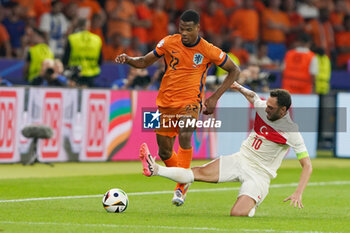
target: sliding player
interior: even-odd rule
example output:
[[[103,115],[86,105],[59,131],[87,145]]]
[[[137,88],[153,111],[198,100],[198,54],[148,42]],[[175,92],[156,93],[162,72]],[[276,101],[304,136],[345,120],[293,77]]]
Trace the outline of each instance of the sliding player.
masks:
[[[254,105],[256,113],[254,128],[248,137],[242,144],[239,152],[228,156],[222,156],[203,166],[190,169],[176,168],[166,168],[155,163],[154,159],[150,154],[146,144],[141,145],[141,157],[144,169],[144,175],[149,176],[162,176],[173,180],[180,183],[189,183],[195,181],[200,181],[213,183],[232,182],[241,182],[241,186],[237,200],[231,210],[231,216],[254,216],[256,208],[258,207],[267,195],[271,179],[275,178],[277,175],[276,171],[280,166],[285,155],[290,147],[294,149],[302,167],[302,171],[299,183],[295,192],[283,201],[291,200],[291,204],[295,207],[303,208],[302,199],[302,195],[312,172],[312,167],[310,159],[302,137],[298,130],[298,126],[292,121],[289,115],[288,110],[291,104],[291,97],[288,91],[280,89],[272,90],[267,101],[261,100],[256,93],[245,88],[235,81],[231,88],[243,94],[250,103]]]

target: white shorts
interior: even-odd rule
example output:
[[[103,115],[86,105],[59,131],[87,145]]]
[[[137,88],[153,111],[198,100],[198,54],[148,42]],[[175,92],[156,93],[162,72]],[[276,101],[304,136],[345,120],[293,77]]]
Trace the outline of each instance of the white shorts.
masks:
[[[238,197],[242,195],[246,195],[250,197],[256,201],[257,206],[262,203],[262,202],[267,195],[269,190],[270,180],[269,176],[265,173],[256,169],[249,165],[249,161],[240,154],[243,152],[239,152],[232,155],[226,156],[220,156],[220,163],[219,178],[218,183],[229,182],[239,182],[242,184],[240,188]]]

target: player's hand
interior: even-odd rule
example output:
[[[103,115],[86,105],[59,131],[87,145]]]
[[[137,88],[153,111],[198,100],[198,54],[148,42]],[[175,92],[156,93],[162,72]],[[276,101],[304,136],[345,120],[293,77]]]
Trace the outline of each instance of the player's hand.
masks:
[[[239,91],[242,86],[238,83],[236,81],[229,87],[234,90]]]
[[[295,208],[298,207],[300,209],[304,207],[302,203],[302,194],[294,193],[292,195],[285,199],[284,198],[284,202],[285,202],[289,200],[291,200],[290,206],[293,206],[293,204]]]
[[[124,53],[119,55],[115,58],[115,62],[118,63],[123,64],[128,62],[130,58],[127,54]]]
[[[203,114],[208,115],[212,114],[214,112],[218,99],[212,96],[207,99],[206,99],[204,103]]]

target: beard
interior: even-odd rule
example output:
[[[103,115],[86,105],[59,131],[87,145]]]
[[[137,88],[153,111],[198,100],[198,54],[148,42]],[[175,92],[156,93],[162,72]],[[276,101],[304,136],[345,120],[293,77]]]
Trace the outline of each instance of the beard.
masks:
[[[281,118],[280,117],[276,112],[275,114],[274,114],[270,116],[267,115],[267,119],[271,121],[275,121]]]

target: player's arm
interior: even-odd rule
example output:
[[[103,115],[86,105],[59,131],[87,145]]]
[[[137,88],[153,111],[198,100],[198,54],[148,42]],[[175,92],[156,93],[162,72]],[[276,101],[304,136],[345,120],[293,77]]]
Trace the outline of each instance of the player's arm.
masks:
[[[294,204],[294,207],[303,208],[302,199],[302,195],[306,187],[312,172],[312,165],[309,156],[308,156],[299,160],[300,163],[302,167],[302,172],[301,174],[299,183],[296,190],[292,195],[285,199],[284,198],[284,202],[291,200],[291,201],[290,205],[293,206]],[[305,152],[303,153],[308,153],[306,152]]]
[[[118,55],[115,59],[116,62],[118,63],[125,64],[123,63],[128,64],[136,68],[145,68],[151,65],[159,59],[160,58],[156,56],[153,51],[150,52],[144,56],[136,57],[131,57],[124,53],[120,55]]]
[[[223,82],[215,92],[205,101],[204,106],[207,108],[202,112],[205,114],[212,114],[214,111],[216,104],[218,100],[222,95],[232,84],[235,80],[237,80],[240,74],[240,68],[228,57],[227,61],[225,63],[221,68],[222,68],[228,72],[228,74]]]
[[[248,89],[244,87],[235,81],[231,86],[231,89],[238,91],[245,96],[245,97],[251,104],[255,104],[254,103],[259,97],[255,92]]]

